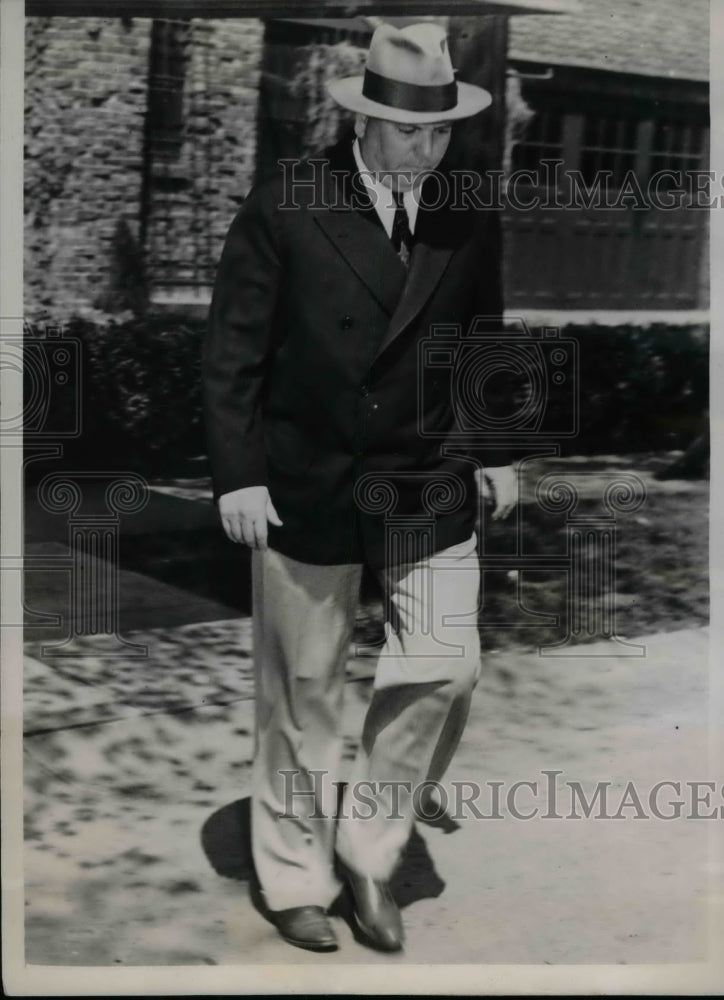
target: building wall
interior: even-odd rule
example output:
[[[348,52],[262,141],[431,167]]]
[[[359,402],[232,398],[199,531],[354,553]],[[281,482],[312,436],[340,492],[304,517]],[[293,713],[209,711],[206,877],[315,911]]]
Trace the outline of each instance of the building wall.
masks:
[[[44,18],[26,19],[25,279],[26,313],[32,320],[46,311],[53,320],[64,318],[81,304],[91,307],[111,291],[111,274],[119,223],[126,223],[126,252],[132,257],[139,230],[149,26],[148,20]]]
[[[257,110],[264,30],[263,22],[255,19],[206,20],[193,19],[189,25],[183,101],[184,134],[177,163],[150,162],[149,166],[146,235],[148,274],[154,301],[174,301],[181,286],[191,290],[210,284],[229,223],[253,183],[257,157]]]
[[[512,155],[514,171],[530,171],[534,179],[519,193],[529,209],[507,212],[507,303],[514,308],[543,307],[562,309],[641,309],[651,311],[706,308],[706,213],[690,205],[691,195],[682,197],[671,211],[656,207],[657,184],[649,186],[662,170],[680,172],[681,181],[669,186],[687,188],[686,177],[708,169],[708,91],[705,83],[557,66],[551,75],[526,75],[529,66],[519,60],[523,98],[534,112]],[[572,186],[565,179],[577,176],[586,187],[596,184],[603,195],[596,205],[586,207],[584,198],[565,199]],[[543,163],[559,162],[560,176],[554,186]],[[642,198],[617,199],[636,182]],[[554,207],[558,198],[565,207]]]
[[[330,100],[324,86],[329,77],[357,72],[363,65],[366,39],[346,30],[319,34],[319,30],[251,19],[177,21],[183,57],[174,64],[182,82],[179,133],[174,156],[158,155],[149,109],[158,81],[151,72],[159,43],[151,19],[28,18],[26,22],[26,313],[32,321],[44,313],[56,321],[93,309],[116,313],[146,305],[205,303],[228,224],[258,174],[280,155],[317,152],[333,139],[347,118]],[[584,63],[596,52],[604,59],[619,51],[580,17],[512,18],[512,50],[543,59],[563,52]],[[649,61],[643,72],[653,73],[656,48],[651,41],[651,19],[638,0],[613,0],[607,16],[617,31],[625,12],[631,41]],[[705,0],[694,0],[682,20],[690,28],[685,55],[696,37],[705,34]],[[580,87],[571,80],[561,99],[578,101]],[[540,258],[540,235],[535,231],[527,238],[535,258]],[[699,302],[705,302],[706,270],[699,267]],[[520,287],[520,306],[534,305],[531,289]],[[539,87],[555,87],[566,61],[552,79]],[[671,78],[662,82],[676,90],[682,82]],[[514,254],[517,268],[525,272],[520,254]],[[532,37],[535,26],[550,35]],[[509,266],[510,290],[517,286]],[[529,272],[542,275],[539,262]],[[607,73],[611,81],[626,74]],[[586,70],[567,70],[578,76]]]
[[[152,163],[146,129],[152,23],[149,19],[27,18],[26,23],[25,277],[26,316],[32,320],[46,315],[56,321],[93,310],[116,312],[139,305],[158,283],[208,281],[230,221],[252,184],[255,166],[258,81],[263,41],[263,23],[254,19],[192,20],[184,89],[184,130],[180,161],[172,170]]]

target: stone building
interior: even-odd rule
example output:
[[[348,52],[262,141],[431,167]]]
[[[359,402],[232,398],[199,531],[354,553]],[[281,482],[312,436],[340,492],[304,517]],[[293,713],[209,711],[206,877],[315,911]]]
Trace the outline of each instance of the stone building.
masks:
[[[337,134],[345,119],[328,98],[323,85],[330,76],[355,72],[362,63],[370,28],[362,19],[155,18],[42,16],[43,0],[33,0],[26,23],[25,279],[27,316],[63,320],[75,313],[142,311],[147,308],[205,308],[225,230],[253,181],[277,155],[319,151]],[[554,155],[587,177],[597,168],[613,165],[613,187],[631,167],[644,178],[667,165],[706,168],[708,17],[706,0],[644,2],[640,0],[580,0],[576,14],[453,18],[457,49],[467,77],[490,86],[502,97],[508,68],[508,145],[503,149],[503,99],[488,140],[488,162],[512,170],[539,168],[541,160]],[[706,213],[681,208],[677,213],[544,210],[506,212],[506,285],[511,308],[682,310],[706,305],[704,256]],[[526,104],[534,113],[513,150],[511,127],[528,119]],[[527,0],[527,8],[554,6],[549,0]]]

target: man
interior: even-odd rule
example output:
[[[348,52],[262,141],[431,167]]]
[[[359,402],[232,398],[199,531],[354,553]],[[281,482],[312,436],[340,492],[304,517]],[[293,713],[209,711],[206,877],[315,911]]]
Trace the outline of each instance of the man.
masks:
[[[455,430],[450,370],[421,363],[421,345],[436,324],[468,324],[474,316],[501,317],[499,226],[492,212],[460,211],[425,194],[448,147],[452,121],[476,114],[492,100],[483,89],[455,82],[444,30],[431,22],[398,29],[383,23],[372,38],[364,76],[334,81],[329,93],[356,116],[354,142],[342,142],[329,153],[329,162],[295,167],[253,189],[231,226],[218,270],[205,349],[204,383],[210,457],[221,519],[228,538],[251,547],[256,678],[256,747],[252,799],[252,846],[263,895],[283,938],[298,946],[322,951],[337,947],[326,912],[340,890],[335,854],[352,891],[358,928],[370,946],[393,952],[403,946],[403,926],[388,883],[412,828],[414,787],[442,776],[461,736],[479,666],[475,461],[442,440]],[[387,595],[389,616],[360,747],[339,813],[337,799],[342,741],[340,722],[345,667],[364,562],[376,572]],[[497,503],[493,516],[506,516],[516,501],[516,476],[493,447],[482,454]],[[355,793],[364,787],[369,808],[363,810]],[[398,802],[385,797],[394,786]]]

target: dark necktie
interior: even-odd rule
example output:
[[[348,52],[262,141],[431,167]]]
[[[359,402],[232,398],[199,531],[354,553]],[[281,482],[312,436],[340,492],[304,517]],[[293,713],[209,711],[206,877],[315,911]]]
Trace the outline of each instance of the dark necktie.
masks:
[[[402,193],[398,191],[393,191],[396,207],[391,236],[392,244],[402,263],[407,267],[409,262],[413,239],[406,210],[404,206]]]

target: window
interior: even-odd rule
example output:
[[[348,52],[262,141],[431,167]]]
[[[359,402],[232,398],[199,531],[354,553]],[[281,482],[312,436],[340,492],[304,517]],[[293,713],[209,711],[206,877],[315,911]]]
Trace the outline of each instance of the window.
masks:
[[[601,183],[603,187],[620,187],[626,175],[635,169],[639,121],[634,118],[605,115],[589,115],[585,118],[580,156],[580,169],[584,182],[589,186],[593,184],[596,177],[602,174]]]
[[[540,162],[544,159],[561,159],[563,144],[563,118],[560,114],[547,110],[538,111],[530,122],[523,138],[513,149],[512,160],[513,171],[524,170],[538,172],[540,168]]]
[[[206,264],[195,227],[193,188],[197,172],[196,155],[197,142],[190,142],[189,128],[194,110],[193,103],[194,64],[192,58],[193,47],[197,44],[190,20],[157,19],[153,21],[149,57],[146,135],[144,242],[146,254],[146,273],[152,288],[195,283],[199,279],[201,266]]]
[[[506,299],[509,308],[671,309],[692,308],[706,305],[706,212],[691,212],[692,191],[703,192],[701,176],[686,178],[687,171],[705,171],[708,166],[708,88],[705,83],[655,79],[557,65],[550,69],[531,63],[513,64],[521,76],[521,98],[534,113],[511,157],[511,170],[525,170],[540,178],[535,197],[528,191],[521,205],[510,203],[503,217],[506,228]],[[563,164],[557,174],[541,165],[549,159]],[[652,199],[668,191],[674,195],[660,207]],[[544,188],[558,180],[558,190]]]
[[[704,127],[698,124],[660,120],[655,123],[652,140],[651,157],[651,177],[664,171],[683,172],[703,169],[704,155]],[[658,186],[659,190],[679,186],[673,177],[663,177]]]
[[[148,107],[148,121],[149,155],[154,163],[162,162],[169,163],[179,161],[184,139],[184,90],[187,61],[186,51],[190,34],[190,22],[186,20],[154,20],[152,28],[149,74]]]

